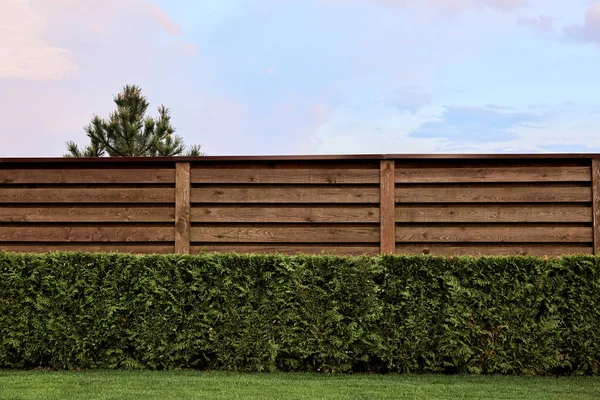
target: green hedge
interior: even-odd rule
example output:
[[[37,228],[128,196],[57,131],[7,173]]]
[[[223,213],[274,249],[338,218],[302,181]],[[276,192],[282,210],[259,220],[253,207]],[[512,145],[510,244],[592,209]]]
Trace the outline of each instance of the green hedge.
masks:
[[[116,254],[52,253],[43,255],[0,253],[0,368],[31,368],[39,366],[63,369],[83,368],[212,369],[346,372],[350,371],[532,374],[571,373],[600,375],[600,257],[576,256],[553,259],[526,257],[463,257],[397,256],[363,257],[248,255],[229,254],[188,256],[168,255],[139,256]]]

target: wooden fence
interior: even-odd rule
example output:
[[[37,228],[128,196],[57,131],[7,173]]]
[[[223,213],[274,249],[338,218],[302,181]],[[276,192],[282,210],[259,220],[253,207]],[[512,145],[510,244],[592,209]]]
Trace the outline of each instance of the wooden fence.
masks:
[[[562,155],[324,156],[252,157],[53,159],[0,159],[0,250],[38,252],[58,250],[115,251],[142,253],[198,253],[201,249],[211,252],[253,252],[361,254],[393,253],[428,254],[520,254],[553,255],[579,253],[597,253],[600,246],[599,219],[600,155]]]

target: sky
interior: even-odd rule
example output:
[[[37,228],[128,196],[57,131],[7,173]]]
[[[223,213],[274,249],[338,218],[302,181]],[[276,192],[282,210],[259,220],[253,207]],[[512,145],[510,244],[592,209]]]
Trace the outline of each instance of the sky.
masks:
[[[200,144],[207,155],[239,155],[484,153],[600,153],[600,0],[0,0],[0,157],[62,157],[66,142],[88,143],[84,128],[95,115],[107,117],[114,108],[113,97],[127,84],[139,85],[150,102],[150,114],[154,116],[162,103],[170,109],[175,130],[189,144]]]

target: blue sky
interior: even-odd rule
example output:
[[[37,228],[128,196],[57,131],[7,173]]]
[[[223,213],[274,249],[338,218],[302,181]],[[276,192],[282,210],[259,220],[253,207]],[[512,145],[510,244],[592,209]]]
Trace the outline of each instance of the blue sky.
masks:
[[[9,2],[0,18],[0,119],[3,123],[1,157],[63,155],[66,141],[87,142],[83,128],[95,113],[106,117],[112,109],[112,97],[126,84],[140,84],[154,111],[162,103],[171,109],[174,126],[187,143],[200,143],[208,155],[399,153],[473,153],[600,152],[600,1],[574,0],[195,0],[4,0]]]

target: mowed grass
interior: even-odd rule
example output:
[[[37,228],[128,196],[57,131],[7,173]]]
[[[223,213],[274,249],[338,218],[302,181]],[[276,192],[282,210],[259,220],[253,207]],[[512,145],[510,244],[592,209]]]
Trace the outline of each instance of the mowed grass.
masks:
[[[494,376],[490,377],[475,376],[401,375],[328,375],[283,373],[265,374],[239,374],[215,372],[144,372],[110,371],[55,372],[37,371],[0,371],[0,400],[103,399],[140,399],[144,400],[161,399],[424,399],[526,399],[530,400],[575,399],[600,399],[600,378],[559,378]]]

